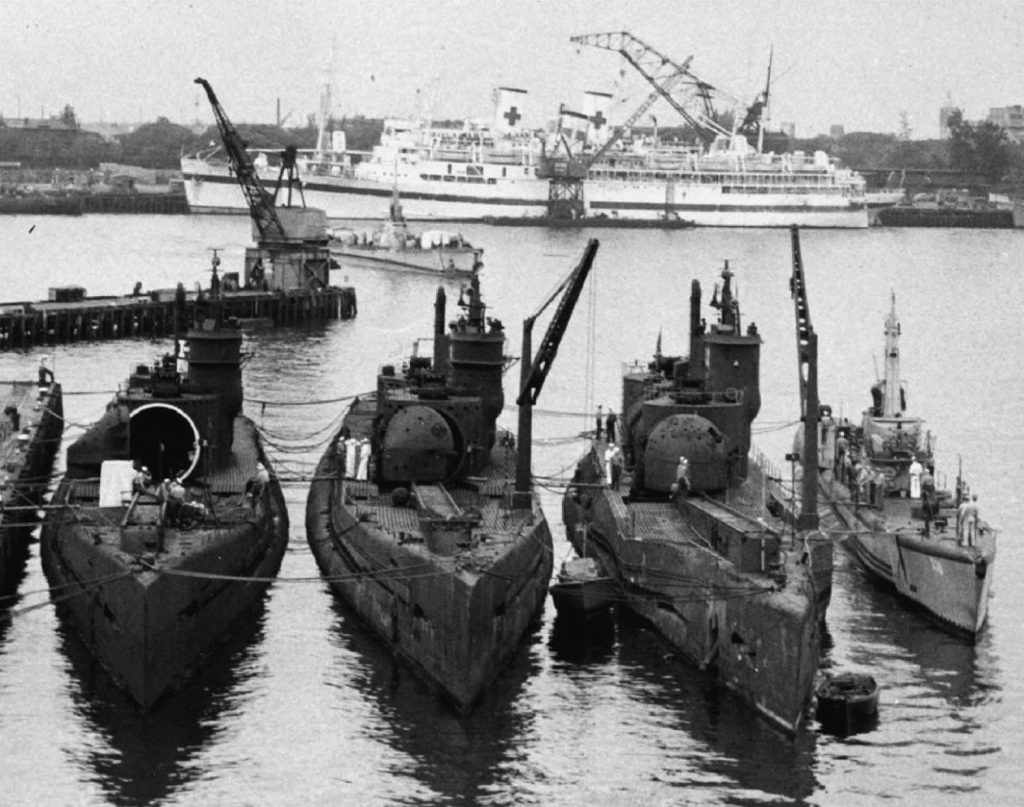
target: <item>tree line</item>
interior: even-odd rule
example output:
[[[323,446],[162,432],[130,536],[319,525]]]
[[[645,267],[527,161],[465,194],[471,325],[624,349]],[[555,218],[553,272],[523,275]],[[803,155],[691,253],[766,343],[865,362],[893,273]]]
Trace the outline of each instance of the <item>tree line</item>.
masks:
[[[905,124],[899,134],[856,132],[837,137],[822,136],[789,141],[777,135],[767,140],[766,147],[779,152],[787,150],[823,151],[844,165],[864,170],[948,170],[981,177],[991,185],[1024,186],[1024,146],[1009,139],[1003,129],[989,121],[973,124],[965,120],[961,110],[954,110],[948,122],[950,137],[939,140],[914,140]],[[152,169],[177,170],[182,154],[194,153],[221,143],[220,133],[214,125],[199,134],[164,117],[110,140],[79,128],[72,107],[66,106],[60,121],[72,124],[70,128],[32,130],[7,126],[0,120],[0,161],[20,163],[25,168],[91,169],[106,161]],[[236,128],[250,147],[274,150],[293,145],[301,149],[315,148],[318,131],[311,117],[302,127],[284,128],[275,125],[241,124]],[[355,115],[335,122],[334,128],[345,131],[347,146],[350,150],[369,151],[379,140],[384,121]],[[686,129],[662,129],[659,133],[662,139],[695,140]]]

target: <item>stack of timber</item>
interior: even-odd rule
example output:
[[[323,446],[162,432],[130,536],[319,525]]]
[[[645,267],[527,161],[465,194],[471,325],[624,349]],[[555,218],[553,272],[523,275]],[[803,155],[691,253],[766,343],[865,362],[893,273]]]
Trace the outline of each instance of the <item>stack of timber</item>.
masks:
[[[0,382],[0,401],[4,409],[0,423],[0,590],[7,592],[14,587],[25,557],[30,533],[38,522],[38,507],[49,483],[52,466],[63,430],[62,388],[53,381],[52,374],[41,370],[39,383],[18,380]]]

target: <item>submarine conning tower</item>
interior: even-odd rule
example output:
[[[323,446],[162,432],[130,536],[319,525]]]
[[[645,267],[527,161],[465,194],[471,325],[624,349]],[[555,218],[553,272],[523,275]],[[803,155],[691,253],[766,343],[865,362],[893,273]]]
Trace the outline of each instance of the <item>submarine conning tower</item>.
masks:
[[[759,364],[761,340],[755,325],[751,324],[744,335],[741,329],[740,307],[732,288],[732,273],[727,260],[721,274],[723,281],[720,299],[717,287],[709,305],[719,311],[718,321],[706,327],[700,316],[700,284],[695,280],[691,300],[691,353],[686,366],[686,381],[701,382],[706,392],[725,392],[736,390],[742,394],[748,425],[757,417],[761,403],[759,385]]]
[[[241,413],[243,398],[241,366],[241,352],[242,334],[238,328],[219,324],[214,320],[208,319],[197,323],[187,334],[189,350],[188,359],[188,389],[191,394],[218,396],[218,404],[212,425],[213,434],[203,435],[209,442],[208,450],[216,467],[221,467],[229,461],[231,451],[235,418]]]
[[[723,284],[720,297],[717,287],[710,305],[719,312],[710,327],[701,316],[701,286],[694,280],[690,301],[690,356],[686,359],[660,356],[660,346],[647,372],[626,375],[623,391],[628,433],[625,437],[634,456],[637,471],[634,482],[652,492],[667,492],[673,483],[681,454],[690,460],[691,490],[712,492],[724,489],[732,479],[745,478],[750,447],[750,427],[760,408],[759,365],[761,339],[753,325],[742,333],[739,306],[732,289],[732,275],[727,262],[722,272]]]
[[[503,380],[505,333],[500,320],[486,317],[486,307],[481,298],[478,275],[474,273],[468,288],[461,291],[459,304],[466,312],[450,325],[447,341],[451,388],[482,398],[482,413],[489,430],[488,448],[493,445],[494,425],[504,406]]]

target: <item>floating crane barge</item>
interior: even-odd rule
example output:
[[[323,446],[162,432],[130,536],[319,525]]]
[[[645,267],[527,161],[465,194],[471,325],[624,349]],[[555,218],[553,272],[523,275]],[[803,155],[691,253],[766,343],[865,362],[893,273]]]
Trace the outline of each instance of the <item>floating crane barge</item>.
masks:
[[[296,148],[290,147],[283,151],[281,175],[272,195],[263,187],[241,136],[232,125],[210,85],[204,79],[197,79],[207,93],[226,149],[249,206],[255,245],[247,248],[242,271],[217,274],[220,261],[215,251],[210,289],[188,294],[180,283],[177,289],[142,292],[139,288],[132,295],[88,298],[81,286],[52,288],[48,301],[0,303],[0,350],[93,340],[173,335],[176,309],[190,319],[206,299],[217,296],[223,316],[275,325],[300,325],[331,319],[347,319],[356,315],[355,289],[330,285],[330,269],[338,265],[330,258],[325,211],[291,205],[293,186],[302,194],[302,187],[296,174]],[[287,206],[275,207],[275,200],[283,187],[287,192]]]

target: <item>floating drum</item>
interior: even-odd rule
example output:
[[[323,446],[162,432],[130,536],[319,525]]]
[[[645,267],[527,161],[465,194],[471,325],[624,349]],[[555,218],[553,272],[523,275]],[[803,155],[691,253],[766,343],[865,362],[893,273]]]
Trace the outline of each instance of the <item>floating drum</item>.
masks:
[[[874,678],[868,674],[850,673],[842,673],[826,676],[816,688],[817,708],[817,717],[823,728],[827,732],[844,736],[871,729],[877,723],[878,711],[878,685]]]

